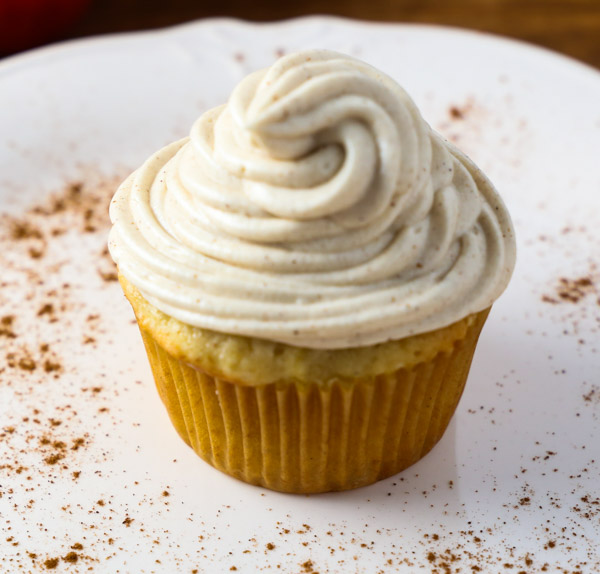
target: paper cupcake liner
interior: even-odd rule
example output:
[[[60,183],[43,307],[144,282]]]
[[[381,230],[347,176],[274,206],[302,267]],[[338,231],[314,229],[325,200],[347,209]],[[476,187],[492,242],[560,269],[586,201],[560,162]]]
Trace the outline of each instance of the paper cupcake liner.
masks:
[[[451,352],[440,353],[432,360],[388,374],[351,382],[333,382],[327,385],[287,382],[256,386],[245,386],[216,378],[168,354],[147,331],[142,332],[158,390],[176,430],[201,458],[223,472],[246,482],[283,492],[310,493],[345,490],[367,485],[397,473],[421,459],[441,438],[455,410],[463,390],[479,334],[487,314],[487,309],[473,322],[464,339],[456,342]]]

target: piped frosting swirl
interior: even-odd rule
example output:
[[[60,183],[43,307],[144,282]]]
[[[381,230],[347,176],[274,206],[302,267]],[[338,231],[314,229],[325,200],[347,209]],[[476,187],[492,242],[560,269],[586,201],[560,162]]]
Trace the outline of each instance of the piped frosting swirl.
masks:
[[[281,58],[271,68],[251,74],[235,88],[228,104],[205,112],[193,126],[189,138],[162,148],[124,182],[111,203],[112,230],[108,246],[121,272],[155,307],[187,324],[222,332],[251,336],[312,348],[337,348],[370,345],[442,327],[491,305],[508,284],[515,260],[514,232],[507,211],[493,186],[468,158],[438,136],[424,121],[412,100],[392,79],[358,60],[329,51],[306,51]]]

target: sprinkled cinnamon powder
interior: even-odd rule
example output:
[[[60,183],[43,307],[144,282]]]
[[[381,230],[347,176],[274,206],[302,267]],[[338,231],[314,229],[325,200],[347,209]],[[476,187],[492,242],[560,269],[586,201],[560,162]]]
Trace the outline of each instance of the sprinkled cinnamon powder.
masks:
[[[71,551],[66,555],[61,558],[65,562],[73,564],[78,562],[79,558],[79,555],[75,552]]]
[[[559,278],[556,288],[556,296],[542,295],[542,301],[554,304],[561,302],[577,303],[587,296],[588,294],[597,292],[593,277],[589,276],[572,279],[564,277]]]
[[[94,187],[77,181],[34,206],[14,216],[0,215],[0,268],[4,269],[0,282],[0,390],[14,393],[11,412],[0,411],[0,418],[11,423],[5,425],[0,434],[0,503],[13,497],[14,490],[6,485],[20,482],[19,490],[30,495],[24,502],[16,502],[10,515],[0,509],[6,520],[2,528],[12,530],[10,517],[16,510],[25,517],[32,516],[38,494],[43,497],[45,491],[53,492],[52,485],[80,479],[83,471],[72,469],[71,464],[85,464],[86,451],[94,442],[88,435],[90,417],[80,418],[77,391],[70,381],[82,381],[86,375],[77,371],[63,359],[77,353],[77,344],[85,337],[92,338],[101,328],[101,317],[96,308],[90,305],[72,278],[61,281],[60,275],[65,267],[78,262],[68,260],[69,250],[79,242],[78,234],[86,234],[90,249],[97,254],[105,249],[108,225],[107,205],[119,179],[97,180]],[[78,542],[66,547],[55,542],[48,558],[38,559],[46,552],[31,548],[12,556],[9,571],[30,570],[32,561],[43,569],[50,570],[82,562],[94,562],[96,558],[82,555],[83,544]],[[96,269],[107,269],[107,257],[91,257],[85,248],[81,252],[82,261],[96,273]],[[36,527],[45,530],[49,526],[32,520],[28,540],[33,540]],[[98,317],[94,321],[81,323],[81,314]],[[13,540],[15,547],[28,544],[26,540]],[[102,400],[96,400],[95,410],[105,407]],[[53,380],[67,382],[53,387]],[[6,558],[0,556],[0,571]],[[60,512],[71,512],[67,504]],[[96,379],[93,388],[100,388]]]
[[[448,111],[451,118],[454,119],[464,119],[465,113],[467,111],[456,106],[451,106]]]
[[[6,315],[0,319],[0,337],[15,338],[17,337],[13,329],[14,318],[15,319],[14,315]]]
[[[64,458],[64,455],[63,455],[59,453],[56,453],[49,456],[44,459],[44,462],[49,465],[53,465],[57,463]]]
[[[59,563],[59,559],[57,558],[49,558],[44,561],[44,566],[48,569],[56,569]]]
[[[43,236],[39,229],[35,228],[30,222],[13,219],[8,222],[10,237],[11,240],[18,241],[28,239],[41,239]]]

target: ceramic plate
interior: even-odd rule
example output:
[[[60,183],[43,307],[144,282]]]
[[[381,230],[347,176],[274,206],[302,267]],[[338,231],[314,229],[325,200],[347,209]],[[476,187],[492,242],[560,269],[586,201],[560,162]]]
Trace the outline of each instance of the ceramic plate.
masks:
[[[36,51],[0,62],[0,372],[0,567],[3,572],[54,570],[64,572],[289,572],[293,573],[472,572],[589,572],[600,570],[600,363],[599,346],[600,246],[600,74],[562,56],[523,44],[471,32],[433,27],[370,24],[325,18],[310,18],[272,24],[250,24],[229,20],[208,20],[162,31],[77,41]],[[428,122],[465,151],[487,172],[503,195],[514,218],[518,239],[518,262],[511,286],[496,304],[484,330],[464,396],[444,438],[422,461],[395,477],[353,492],[310,496],[285,495],[242,484],[205,464],[177,437],[158,398],[130,308],[121,293],[104,247],[108,228],[107,204],[117,182],[158,147],[184,135],[199,113],[226,100],[231,89],[247,72],[269,65],[280,54],[307,47],[331,48],[360,57],[396,78],[414,98]]]

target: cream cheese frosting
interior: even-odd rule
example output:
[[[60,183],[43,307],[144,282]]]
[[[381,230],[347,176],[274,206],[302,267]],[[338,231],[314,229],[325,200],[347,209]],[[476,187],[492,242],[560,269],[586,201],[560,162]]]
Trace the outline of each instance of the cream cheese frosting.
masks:
[[[395,81],[365,63],[333,51],[311,50],[284,56],[268,69],[249,75],[234,90],[227,104],[204,113],[192,127],[190,137],[169,145],[152,156],[121,185],[112,202],[109,248],[121,274],[155,307],[186,324],[221,332],[256,337],[303,347],[335,349],[375,344],[437,329],[490,306],[507,286],[515,261],[514,231],[507,210],[491,183],[467,157],[431,130],[408,95]]]

